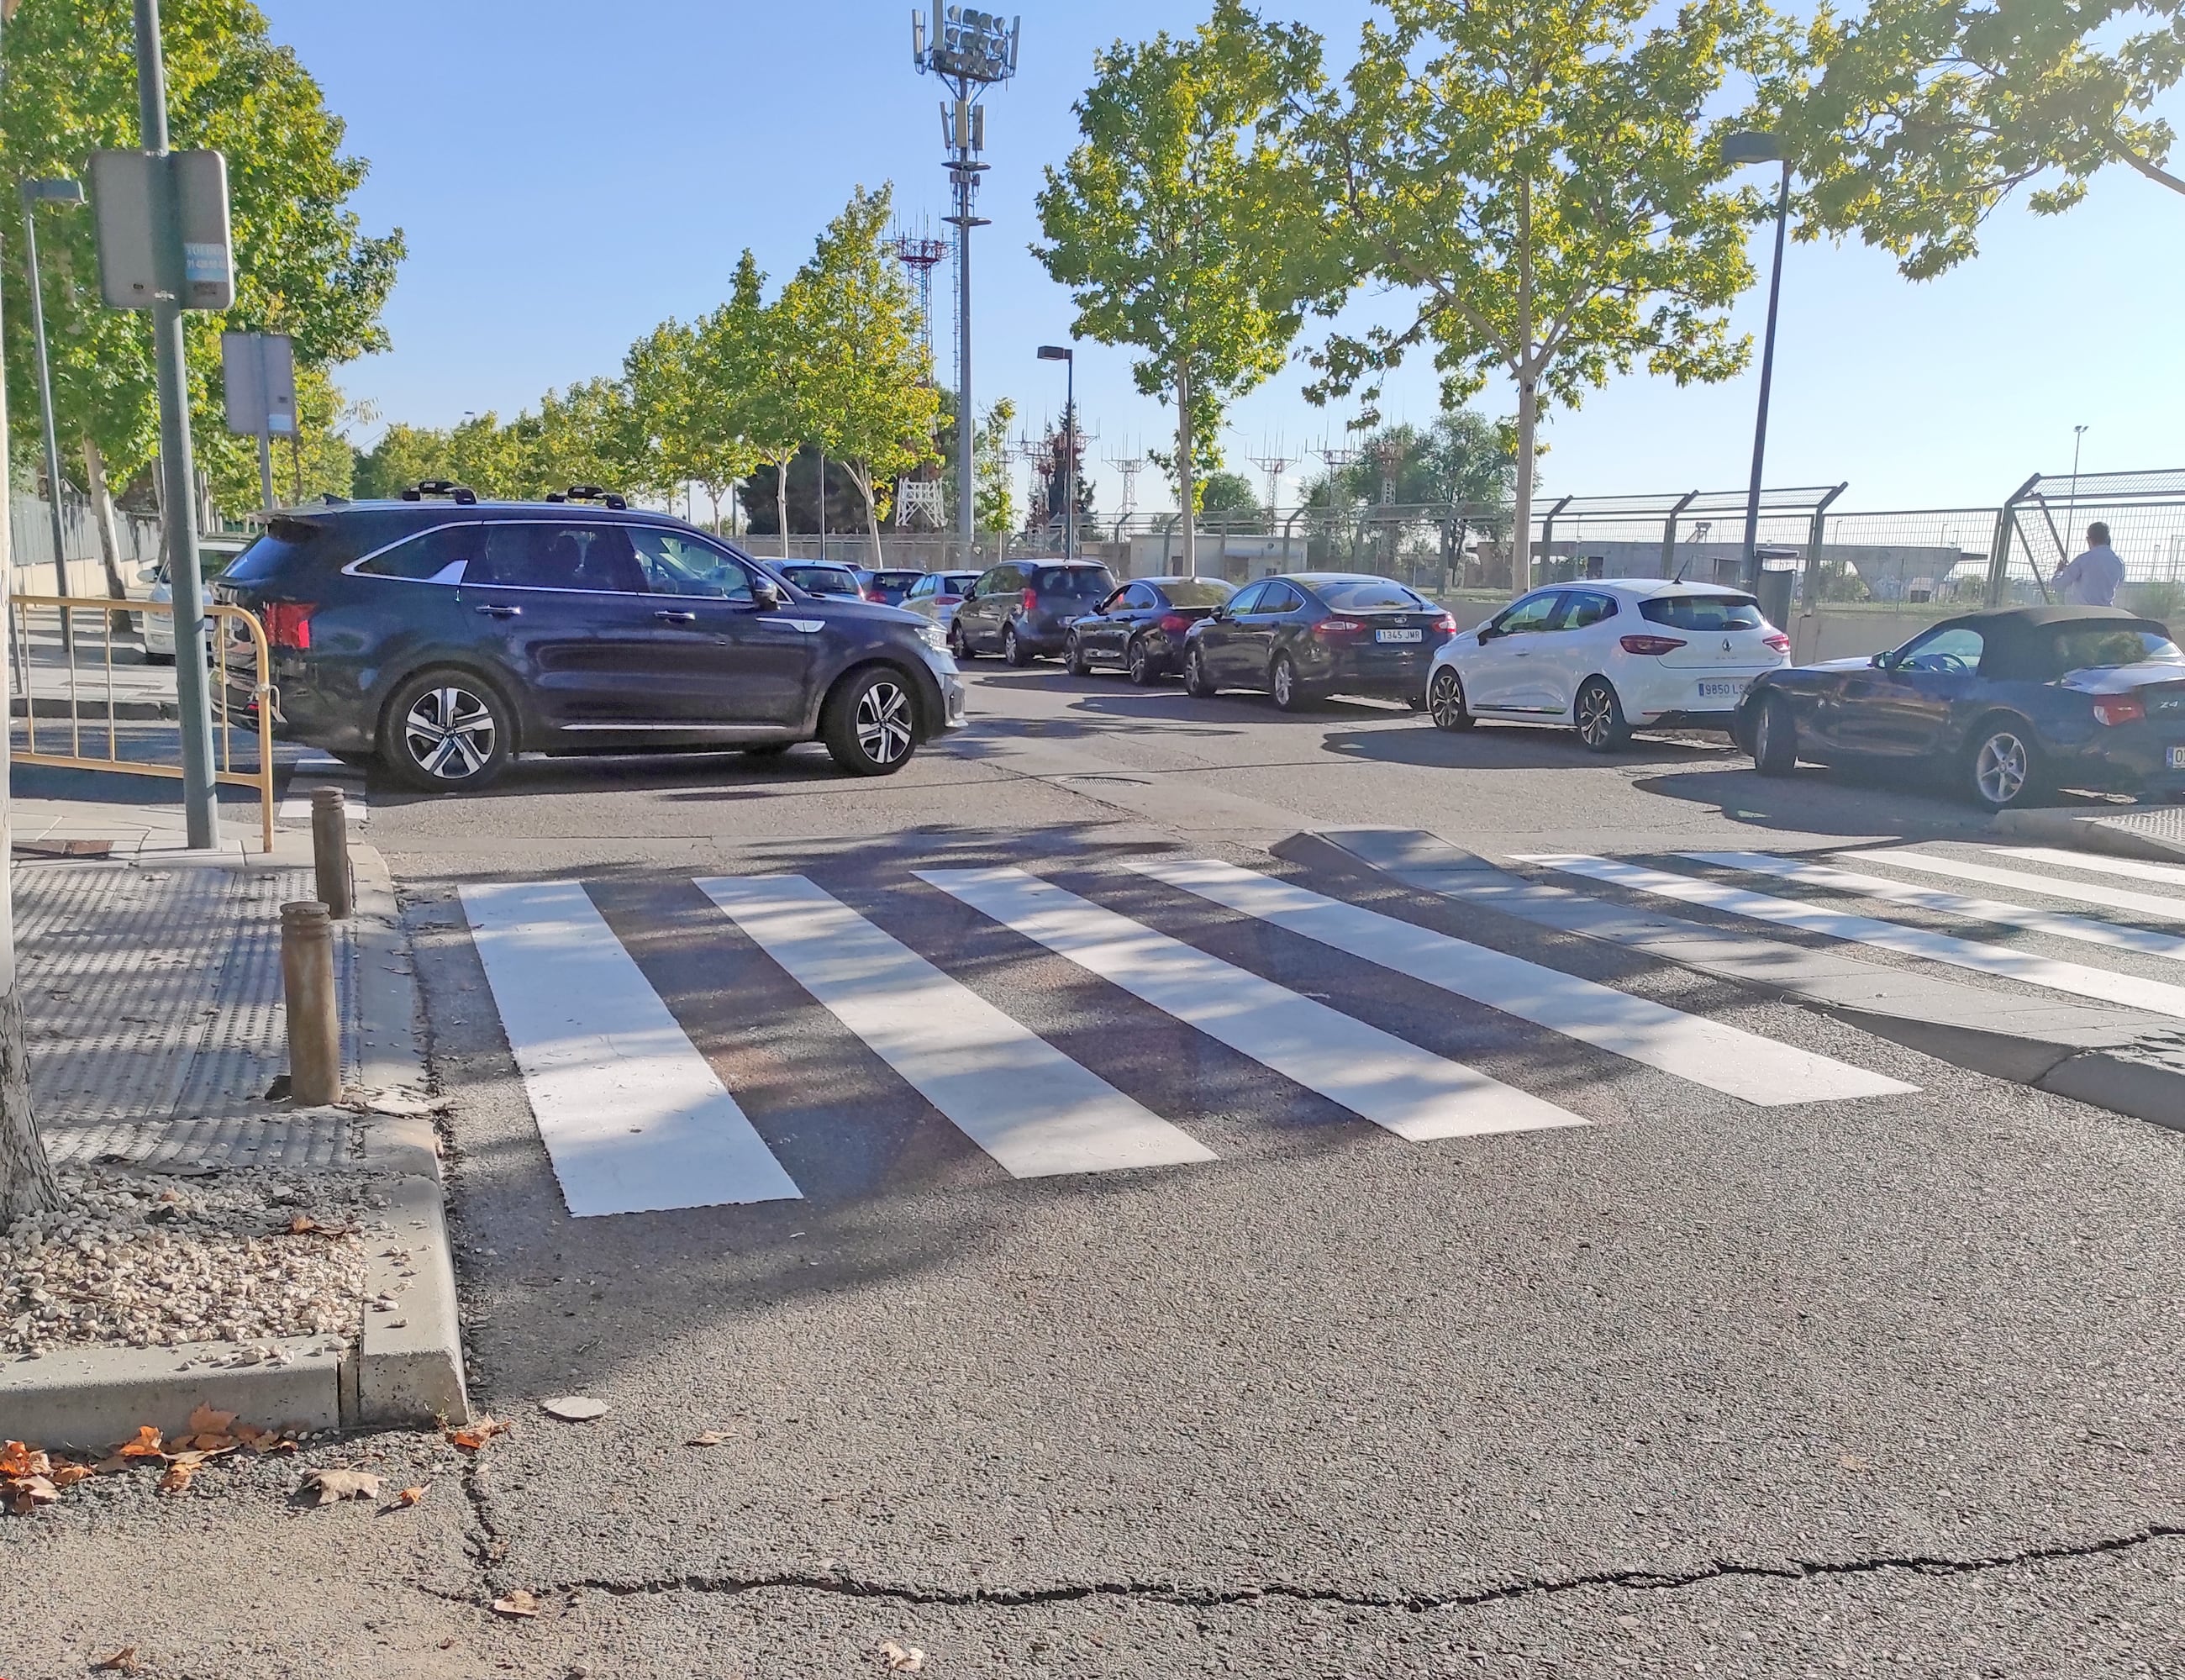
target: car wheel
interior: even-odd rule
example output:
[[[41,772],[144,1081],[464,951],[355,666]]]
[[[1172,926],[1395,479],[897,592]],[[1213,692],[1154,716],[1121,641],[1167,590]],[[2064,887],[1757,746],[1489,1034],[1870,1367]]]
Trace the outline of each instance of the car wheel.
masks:
[[[893,773],[908,761],[915,749],[914,704],[907,678],[891,668],[872,667],[840,684],[823,709],[820,735],[837,767],[855,776],[876,776]]]
[[[1090,667],[1085,657],[1079,637],[1073,632],[1067,639],[1065,657],[1066,667],[1072,677],[1082,678],[1090,675]]]
[[[2042,788],[2042,765],[2030,729],[2017,719],[1995,717],[1975,730],[1967,748],[1964,779],[1972,801],[1992,812],[2037,802]]]
[[[959,621],[952,622],[948,639],[952,656],[960,664],[967,664],[978,656]]]
[[[407,785],[426,792],[468,791],[486,787],[503,773],[515,750],[515,726],[511,708],[492,685],[467,670],[442,669],[422,673],[400,686],[383,716],[380,755]]]
[[[1579,689],[1574,703],[1574,721],[1580,741],[1590,751],[1603,754],[1618,751],[1629,740],[1631,731],[1612,685],[1605,678],[1598,676],[1588,678]]]
[[[1204,699],[1214,697],[1219,692],[1206,670],[1203,652],[1194,645],[1187,651],[1185,667],[1185,686],[1187,693],[1193,698]]]
[[[1157,679],[1158,675],[1143,638],[1132,640],[1127,653],[1127,671],[1130,681],[1134,684],[1141,687],[1152,685]]]
[[[1445,666],[1435,673],[1429,685],[1427,710],[1435,728],[1446,731],[1469,731],[1477,721],[1468,710],[1460,675],[1453,667]]]
[[[1751,751],[1758,773],[1770,778],[1789,777],[1795,772],[1797,762],[1797,724],[1788,703],[1770,696],[1760,704],[1751,723]]]
[[[1277,707],[1288,713],[1307,710],[1316,697],[1309,692],[1296,673],[1294,663],[1287,653],[1278,653],[1271,662],[1269,675],[1269,691]]]
[[[1012,623],[1005,627],[1003,638],[1003,656],[1007,664],[1013,667],[1020,669],[1027,667],[1032,663],[1033,656],[1020,639],[1015,625]]]

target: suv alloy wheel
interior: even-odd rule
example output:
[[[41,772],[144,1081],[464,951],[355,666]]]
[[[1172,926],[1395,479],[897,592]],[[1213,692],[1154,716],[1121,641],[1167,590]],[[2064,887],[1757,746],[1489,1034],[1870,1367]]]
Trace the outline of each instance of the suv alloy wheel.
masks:
[[[408,785],[426,792],[469,791],[487,786],[504,771],[515,750],[515,729],[509,707],[490,684],[471,673],[450,668],[424,671],[400,685],[382,716],[381,755]]]

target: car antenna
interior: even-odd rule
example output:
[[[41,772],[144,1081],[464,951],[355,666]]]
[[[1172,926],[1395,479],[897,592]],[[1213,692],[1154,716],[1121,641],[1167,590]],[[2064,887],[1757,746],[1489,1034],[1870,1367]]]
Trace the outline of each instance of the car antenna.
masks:
[[[1671,580],[1674,583],[1681,583],[1685,579],[1685,573],[1690,562],[1692,556],[1689,555],[1679,563],[1677,572]]]

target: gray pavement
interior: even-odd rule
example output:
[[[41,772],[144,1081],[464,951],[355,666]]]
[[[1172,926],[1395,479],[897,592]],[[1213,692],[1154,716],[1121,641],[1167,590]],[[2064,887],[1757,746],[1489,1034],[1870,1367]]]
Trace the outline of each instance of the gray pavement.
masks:
[[[2178,1271],[2185,1253],[2185,1137],[1935,1059],[1759,991],[1471,905],[1284,861],[1265,849],[1301,829],[1385,823],[1492,856],[1584,850],[1712,879],[1679,852],[1910,843],[1940,858],[1981,857],[1982,823],[1912,788],[1815,774],[1768,784],[1717,743],[1674,737],[1602,761],[1555,734],[1508,728],[1445,737],[1400,710],[1340,703],[1303,715],[975,666],[975,728],[880,784],[838,779],[819,756],[526,762],[484,799],[422,800],[372,784],[373,826],[411,914],[440,1089],[451,1098],[455,1231],[475,1404],[519,1424],[415,1513],[293,1512],[267,1479],[217,1485],[187,1510],[150,1499],[0,1533],[32,1598],[212,1525],[238,1560],[189,1621],[76,1583],[69,1632],[42,1627],[22,1648],[55,1669],[109,1632],[207,1672],[284,1675],[363,1659],[408,1673],[829,1674],[871,1671],[882,1640],[929,1651],[925,1673],[2093,1674],[2179,1672]],[[466,883],[574,882],[803,1194],[797,1201],[573,1219],[460,903]],[[994,1007],[1212,1150],[1199,1166],[1014,1180],[702,896],[699,877],[802,873]],[[932,867],[1009,867],[1563,1108],[1584,1125],[1410,1143],[992,921],[911,873]],[[1758,1107],[1148,882],[1127,863],[1210,857],[1914,1086],[1898,1093]],[[2165,961],[1863,900],[1859,910],[2159,983]],[[295,1638],[253,1644],[243,1585],[264,1573],[269,1621],[293,1603]],[[608,1404],[597,1424],[556,1425],[535,1404],[573,1391]],[[520,1586],[549,1600],[538,1622],[495,1621],[483,1602]],[[445,1449],[390,1436],[344,1447],[411,1465]],[[2025,980],[1967,980],[2023,1001]]]

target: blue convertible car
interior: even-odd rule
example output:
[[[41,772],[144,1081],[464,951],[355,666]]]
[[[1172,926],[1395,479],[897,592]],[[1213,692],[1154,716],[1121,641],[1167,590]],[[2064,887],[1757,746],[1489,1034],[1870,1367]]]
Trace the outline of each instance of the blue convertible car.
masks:
[[[1888,653],[1769,672],[1756,680],[1741,702],[1737,731],[1763,775],[1788,776],[1799,762],[1925,761],[1947,785],[1992,811],[2031,803],[2058,786],[2125,792],[2157,800],[2185,795],[2185,656],[2162,624],[2113,607],[2048,606],[1990,610],[1948,619]]]

